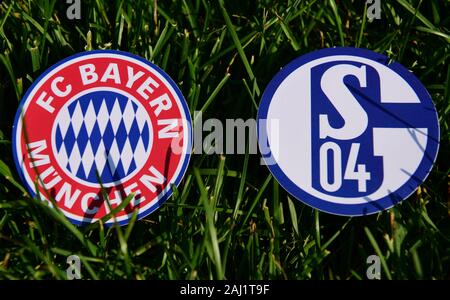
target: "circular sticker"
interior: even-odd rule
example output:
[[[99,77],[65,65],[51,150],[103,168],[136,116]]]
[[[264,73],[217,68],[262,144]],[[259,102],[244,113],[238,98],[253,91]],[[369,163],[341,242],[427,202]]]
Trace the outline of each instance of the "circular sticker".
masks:
[[[33,197],[37,195],[44,200],[55,203],[72,223],[79,225],[95,222],[121,205],[115,218],[110,218],[105,224],[110,225],[116,222],[121,225],[127,224],[134,210],[138,210],[138,218],[143,218],[159,207],[172,193],[172,184],[178,185],[186,170],[190,157],[192,133],[190,113],[182,94],[171,78],[155,65],[137,56],[125,52],[100,50],[82,53],[67,58],[51,67],[34,82],[22,100],[15,119],[13,133],[13,152],[17,168],[28,190]]]
[[[316,51],[297,58],[282,69],[272,80],[265,91],[258,112],[258,134],[259,144],[265,163],[282,186],[297,199],[319,210],[338,215],[357,216],[375,213],[389,208],[411,195],[427,177],[437,156],[439,144],[439,126],[437,112],[426,89],[415,76],[399,63],[391,62],[388,57],[368,50],[352,48],[331,48]]]

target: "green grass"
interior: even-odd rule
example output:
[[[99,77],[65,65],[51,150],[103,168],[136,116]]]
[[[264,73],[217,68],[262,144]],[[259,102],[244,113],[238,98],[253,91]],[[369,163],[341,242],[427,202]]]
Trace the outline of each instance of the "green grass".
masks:
[[[364,1],[335,0],[287,1],[162,1],[150,0],[82,1],[82,20],[67,21],[65,1],[0,1],[0,279],[65,279],[66,257],[74,253],[82,257],[82,278],[103,279],[310,279],[366,279],[366,257],[373,254],[381,256],[383,279],[450,279],[450,200],[448,191],[450,162],[449,134],[450,92],[450,1],[418,1],[414,0],[382,1],[382,19],[369,22],[365,17]],[[259,155],[194,155],[186,175],[174,195],[162,208],[140,222],[133,218],[127,227],[106,228],[100,223],[81,228],[73,226],[59,212],[28,196],[16,174],[11,151],[11,134],[14,114],[21,98],[35,78],[54,63],[74,53],[92,49],[119,49],[140,55],[162,67],[179,85],[192,111],[201,109],[204,118],[254,118],[264,88],[278,70],[294,58],[317,49],[341,45],[363,47],[385,54],[409,68],[424,84],[432,96],[440,117],[441,141],[439,157],[428,179],[417,192],[401,204],[387,211],[367,217],[347,218],[320,213],[292,198],[278,185],[265,166],[259,166]]]

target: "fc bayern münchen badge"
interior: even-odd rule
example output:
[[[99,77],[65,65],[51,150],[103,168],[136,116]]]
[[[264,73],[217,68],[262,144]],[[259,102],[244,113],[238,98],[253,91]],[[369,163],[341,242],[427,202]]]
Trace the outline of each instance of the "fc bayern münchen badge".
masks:
[[[188,107],[178,87],[166,73],[153,64],[135,55],[119,51],[103,51],[99,50],[78,54],[61,61],[49,69],[36,80],[23,98],[15,119],[13,133],[13,151],[17,168],[28,190],[33,195],[47,201],[54,201],[72,223],[79,225],[95,222],[117,207],[132,193],[135,197],[120,211],[105,223],[110,225],[115,221],[121,225],[127,224],[134,210],[138,210],[138,218],[142,218],[158,208],[172,193],[173,185],[179,184],[187,168],[191,151],[192,125]]]

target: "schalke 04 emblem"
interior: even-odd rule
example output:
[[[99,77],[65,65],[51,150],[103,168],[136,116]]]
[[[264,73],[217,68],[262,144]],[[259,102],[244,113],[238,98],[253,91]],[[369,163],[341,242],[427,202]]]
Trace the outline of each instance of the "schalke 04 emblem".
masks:
[[[358,216],[376,213],[392,207],[409,196],[425,181],[437,156],[439,144],[439,123],[437,113],[431,98],[425,87],[409,70],[385,56],[369,50],[353,48],[330,48],[311,52],[294,60],[286,66],[272,79],[263,95],[258,114],[259,141],[262,149],[266,149],[264,158],[270,170],[283,187],[299,200],[317,209],[337,215]]]

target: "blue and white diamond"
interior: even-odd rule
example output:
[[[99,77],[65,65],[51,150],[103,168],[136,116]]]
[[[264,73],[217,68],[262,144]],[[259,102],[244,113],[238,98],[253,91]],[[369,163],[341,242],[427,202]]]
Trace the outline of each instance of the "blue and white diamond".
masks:
[[[83,181],[86,185],[97,186],[101,183],[105,186],[111,186],[123,182],[142,168],[149,156],[152,144],[152,126],[148,114],[143,106],[130,95],[122,91],[93,89],[76,96],[61,109],[56,118],[53,128],[53,152],[60,166],[71,178]]]

